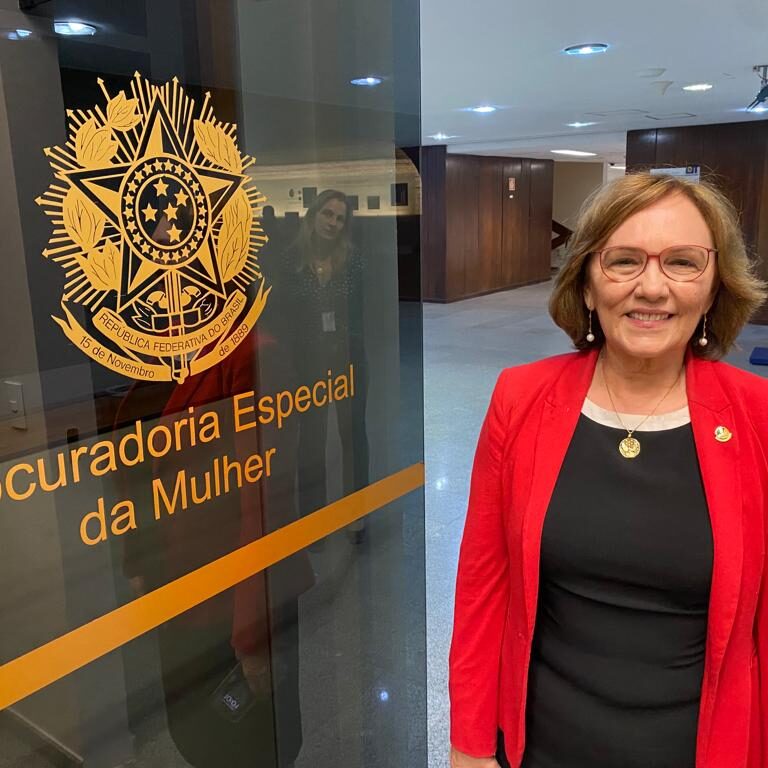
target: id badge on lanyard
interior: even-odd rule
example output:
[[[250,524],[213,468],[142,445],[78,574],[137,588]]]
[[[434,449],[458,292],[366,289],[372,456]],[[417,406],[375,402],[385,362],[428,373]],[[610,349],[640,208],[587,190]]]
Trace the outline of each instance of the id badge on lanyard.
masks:
[[[322,323],[322,327],[324,332],[335,332],[336,330],[335,311],[327,311],[321,313]]]

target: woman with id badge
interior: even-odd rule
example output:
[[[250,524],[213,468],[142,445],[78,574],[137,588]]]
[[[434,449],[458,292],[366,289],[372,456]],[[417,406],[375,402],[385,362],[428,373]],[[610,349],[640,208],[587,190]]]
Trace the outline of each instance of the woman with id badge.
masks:
[[[327,190],[318,195],[306,211],[296,241],[287,253],[292,273],[289,281],[292,309],[294,362],[298,383],[309,386],[314,382],[349,372],[351,395],[333,400],[342,450],[343,494],[347,494],[368,484],[369,455],[365,421],[367,376],[364,341],[362,293],[363,289],[362,261],[353,250],[351,240],[352,211],[346,196],[337,190]],[[311,407],[301,416],[299,446],[299,501],[301,514],[307,515],[327,504],[325,449],[330,407]],[[349,527],[353,539],[361,540],[364,530],[362,522]]]

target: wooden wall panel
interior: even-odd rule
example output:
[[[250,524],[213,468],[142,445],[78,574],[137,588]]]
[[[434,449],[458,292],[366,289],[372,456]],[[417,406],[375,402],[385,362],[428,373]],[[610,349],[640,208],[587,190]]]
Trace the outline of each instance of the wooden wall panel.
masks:
[[[759,123],[703,126],[692,134],[691,138],[701,135],[701,156],[708,159],[701,163],[703,177],[713,182],[723,189],[740,212],[745,239],[752,249],[757,249],[759,237],[759,210],[762,196],[760,191],[763,181],[763,164],[768,136],[768,128],[763,124]]]
[[[756,259],[760,276],[768,280],[768,124],[763,121],[718,124],[673,128],[661,128],[648,131],[629,131],[627,139],[627,167],[630,172],[651,167],[700,165],[702,178],[712,182],[724,191],[739,211],[745,239],[749,249]],[[764,307],[756,321],[768,324],[768,307]]]
[[[480,170],[482,158],[475,156],[465,157],[463,165],[462,186],[458,191],[456,202],[462,209],[462,215],[464,219],[464,236],[462,246],[461,270],[462,280],[456,282],[456,289],[451,296],[455,298],[471,295],[481,292],[477,285],[479,254],[479,221],[481,214],[479,206],[479,190]]]
[[[554,162],[545,160],[530,160],[529,228],[528,249],[527,257],[524,261],[523,280],[527,282],[546,280],[550,277],[551,256]]]
[[[463,170],[464,166],[459,158],[451,155],[446,155],[446,188],[445,192],[446,206],[446,224],[445,265],[445,291],[442,299],[452,301],[452,297],[463,290],[463,260],[464,218],[461,214],[461,208],[459,194],[462,184]],[[461,286],[457,285],[460,278]]]
[[[467,161],[464,157],[456,155],[448,155],[446,159],[446,249],[445,253],[446,271],[446,287],[444,300],[450,301],[465,295],[465,272],[466,250],[476,248],[477,230],[477,217],[476,202],[471,202],[470,188],[474,185],[476,191],[476,179],[473,179],[473,164]]]
[[[422,180],[424,203],[423,234],[424,300],[450,301],[549,279],[553,174],[553,161],[443,154],[444,173],[442,198],[435,192],[433,182],[441,178],[439,171],[430,170],[430,160],[440,161],[440,156],[436,153],[428,157],[422,156]],[[439,253],[441,239],[429,230],[440,223],[440,214],[444,221],[443,252]],[[509,198],[508,177],[516,178],[516,189]],[[432,194],[445,203],[442,208],[431,198]]]
[[[630,162],[629,158],[632,157],[634,163],[638,165],[649,166],[655,162],[656,150],[656,129],[651,129],[647,130],[640,130],[630,131],[627,133],[626,156],[626,164],[629,169]]]
[[[695,131],[690,134],[684,134],[679,131],[661,128],[656,131],[656,155],[655,164],[677,166],[679,157],[687,159],[679,165],[701,164],[699,160],[693,158],[700,158],[702,153],[702,131]]]
[[[472,292],[480,294],[492,291],[500,285],[501,263],[502,211],[504,189],[503,166],[493,158],[480,158],[478,197],[478,242],[477,265],[473,271],[476,278],[472,285]]]
[[[504,162],[503,173],[505,189],[509,178],[516,178],[516,189],[512,197],[507,193],[503,195],[502,212],[502,236],[500,286],[510,286],[521,283],[521,264],[527,251],[528,235],[528,170],[527,161],[520,159],[508,159]]]
[[[426,300],[443,301],[446,293],[446,146],[430,146],[421,148],[420,170],[421,174],[422,200],[421,252],[422,260],[422,297]]]

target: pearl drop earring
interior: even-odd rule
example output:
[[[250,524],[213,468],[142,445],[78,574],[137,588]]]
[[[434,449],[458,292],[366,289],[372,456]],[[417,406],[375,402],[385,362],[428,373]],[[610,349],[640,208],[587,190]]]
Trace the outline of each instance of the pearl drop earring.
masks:
[[[703,317],[702,335],[698,340],[698,344],[702,347],[706,347],[708,343],[706,332],[707,315],[705,314]]]
[[[595,341],[595,336],[592,329],[592,310],[589,310],[588,329],[588,333],[587,331],[586,338],[587,342],[591,343]]]

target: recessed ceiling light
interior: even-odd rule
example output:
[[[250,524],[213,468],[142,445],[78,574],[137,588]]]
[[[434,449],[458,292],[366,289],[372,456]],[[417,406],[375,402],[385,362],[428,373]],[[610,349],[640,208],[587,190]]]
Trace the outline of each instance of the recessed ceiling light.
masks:
[[[437,141],[443,141],[458,137],[455,135],[449,135],[439,132],[431,136],[427,137]]]
[[[585,44],[574,45],[566,47],[563,52],[568,55],[584,56],[604,53],[608,50],[609,45],[605,43],[589,43]]]
[[[683,86],[683,90],[691,92],[700,92],[707,91],[713,88],[713,85],[708,83],[698,83],[694,84]]]
[[[557,150],[551,150],[552,153],[563,155],[578,157],[592,157],[597,156],[596,153],[588,152],[584,151],[563,149]]]
[[[96,27],[90,24],[76,21],[56,21],[54,24],[54,29],[57,34],[68,36],[93,36],[96,32]]]
[[[350,81],[352,85],[366,87],[374,87],[380,85],[384,80],[380,77],[369,75],[369,76],[358,78],[353,79]]]
[[[484,114],[491,113],[496,111],[497,107],[490,105],[477,105],[479,106],[468,107],[463,109],[462,111],[475,112],[473,113]]]
[[[595,121],[581,122],[576,122],[568,123],[567,126],[569,127],[578,128],[592,126],[599,123]]]
[[[612,165],[611,168],[615,170],[626,170],[626,166],[624,165]]]

